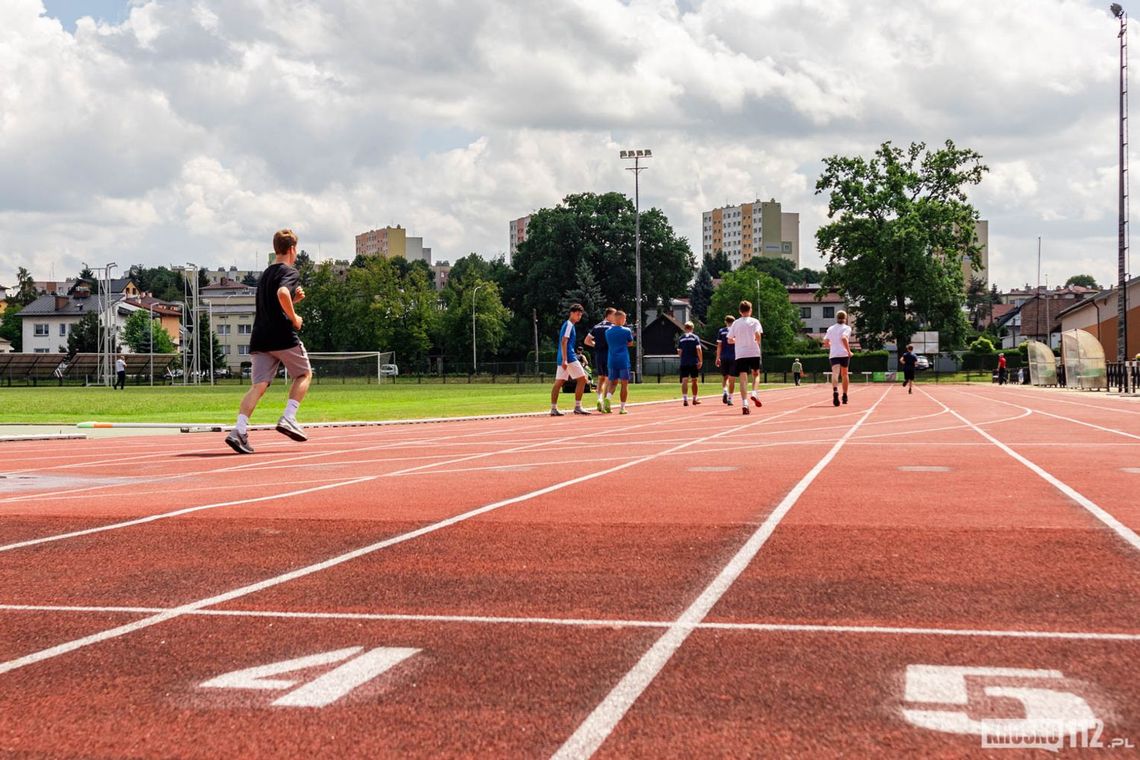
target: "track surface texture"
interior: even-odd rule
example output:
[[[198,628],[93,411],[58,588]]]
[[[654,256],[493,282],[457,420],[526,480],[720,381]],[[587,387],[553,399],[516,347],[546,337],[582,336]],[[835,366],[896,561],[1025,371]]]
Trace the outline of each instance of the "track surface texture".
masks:
[[[1115,398],[1004,387],[937,386],[908,394],[897,386],[856,386],[849,404],[835,408],[828,387],[776,389],[749,417],[711,397],[697,407],[638,405],[628,415],[474,420],[427,426],[312,430],[307,444],[256,431],[254,456],[230,455],[218,435],[6,443],[0,490],[0,756],[17,758],[608,757],[1010,757],[1070,754],[1137,757],[1140,736],[1140,403]]]

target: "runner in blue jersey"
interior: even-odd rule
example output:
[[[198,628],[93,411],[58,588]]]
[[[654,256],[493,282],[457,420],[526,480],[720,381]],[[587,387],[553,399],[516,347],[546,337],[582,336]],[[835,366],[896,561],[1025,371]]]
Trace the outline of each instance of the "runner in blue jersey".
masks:
[[[688,407],[688,386],[691,378],[693,391],[693,405],[700,405],[698,389],[698,375],[703,362],[703,352],[699,338],[693,331],[695,325],[691,322],[685,322],[684,327],[685,332],[678,340],[677,354],[680,358],[680,367],[679,372],[683,395],[683,405]]]
[[[575,349],[576,335],[575,325],[581,320],[585,309],[579,304],[571,304],[567,320],[563,322],[558,334],[556,354],[557,367],[555,380],[551,393],[551,416],[565,416],[558,408],[557,402],[563,383],[570,379],[576,380],[574,414],[583,415],[591,414],[580,407],[586,381],[586,373],[578,359]]]
[[[717,335],[717,345],[716,366],[720,368],[722,375],[722,402],[731,406],[735,387],[735,346],[728,342],[729,329],[735,320],[734,315],[725,315],[725,327],[720,328]]]
[[[607,370],[607,362],[608,356],[606,338],[606,332],[612,325],[612,319],[617,310],[613,307],[608,307],[605,311],[605,316],[603,320],[591,328],[584,341],[585,345],[592,349],[595,378],[597,393],[597,408],[600,412],[604,411],[603,404],[604,392],[608,375]]]
[[[631,330],[625,326],[627,317],[625,311],[617,310],[614,315],[614,324],[606,332],[608,355],[607,360],[609,372],[607,389],[603,407],[605,412],[611,412],[611,402],[614,389],[617,383],[621,382],[620,399],[620,414],[627,414],[626,405],[628,398],[628,384],[631,378],[629,348],[633,343],[633,335]]]

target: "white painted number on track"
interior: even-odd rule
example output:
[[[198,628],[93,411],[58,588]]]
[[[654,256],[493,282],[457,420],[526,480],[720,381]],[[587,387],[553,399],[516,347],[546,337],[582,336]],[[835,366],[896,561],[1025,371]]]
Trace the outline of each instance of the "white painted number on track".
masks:
[[[983,736],[983,740],[994,737],[1039,737],[1060,734],[1065,735],[1098,730],[1102,725],[1084,698],[1064,689],[1064,675],[1060,671],[994,667],[966,667],[935,665],[909,665],[906,672],[905,701],[909,704],[941,705],[941,709],[908,707],[903,709],[903,715],[912,725],[943,732]],[[967,678],[1004,681],[1006,685],[984,685],[981,691],[985,696],[1017,700],[1024,711],[1024,718],[971,718],[969,712],[977,712],[976,705],[971,705]],[[1022,686],[1027,681],[1036,685]],[[960,709],[945,709],[956,705]]]
[[[342,662],[339,667],[325,673],[273,701],[273,706],[302,707],[324,707],[334,702],[419,652],[420,649],[385,647],[364,651],[364,647],[350,647],[231,672],[203,682],[200,686],[206,688],[273,690],[290,689],[298,684],[296,680],[272,677]]]

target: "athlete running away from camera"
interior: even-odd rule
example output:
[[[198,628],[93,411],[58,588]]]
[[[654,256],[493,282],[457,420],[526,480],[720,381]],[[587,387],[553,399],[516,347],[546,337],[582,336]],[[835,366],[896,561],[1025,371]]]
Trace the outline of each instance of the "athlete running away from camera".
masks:
[[[694,334],[694,325],[691,321],[684,324],[684,333],[678,340],[677,354],[680,360],[679,374],[683,397],[683,406],[689,406],[688,393],[689,381],[692,380],[693,396],[693,405],[700,405],[698,383],[699,371],[703,363],[703,351],[699,337]]]
[[[733,346],[735,354],[735,370],[739,376],[739,387],[742,405],[742,413],[746,415],[750,414],[749,399],[758,407],[762,406],[758,393],[761,358],[761,343],[763,330],[759,321],[752,316],[752,304],[746,300],[742,300],[739,305],[740,316],[731,324],[727,338],[729,344]],[[748,392],[748,381],[751,375],[751,393]]]
[[[829,360],[831,368],[831,378],[833,389],[833,406],[840,406],[839,392],[837,387],[840,377],[842,378],[842,404],[848,404],[849,374],[849,366],[851,354],[850,339],[852,331],[850,326],[846,324],[847,316],[846,311],[837,311],[836,316],[836,323],[828,328],[823,342],[825,347],[829,349]]]
[[[720,368],[722,376],[722,402],[727,405],[732,405],[732,397],[735,392],[735,357],[734,346],[728,342],[728,336],[731,326],[735,320],[734,315],[725,315],[725,326],[718,330],[717,341],[716,366]]]
[[[297,334],[302,327],[302,318],[293,307],[305,297],[296,264],[298,238],[290,229],[282,229],[275,234],[273,240],[275,260],[260,276],[256,291],[255,317],[250,341],[251,373],[251,388],[242,399],[236,424],[224,441],[241,455],[255,452],[248,442],[249,418],[276,375],[279,366],[283,365],[293,380],[285,409],[276,426],[277,431],[296,441],[306,441],[307,437],[296,419],[297,411],[308,390],[313,371],[303,344]]]
[[[613,323],[612,319],[617,310],[613,307],[608,307],[605,311],[604,319],[592,327],[584,340],[584,344],[592,349],[593,357],[594,376],[597,392],[597,410],[604,413],[603,402],[608,374],[607,368],[608,353],[606,339],[606,333]]]
[[[628,398],[628,385],[631,378],[631,371],[629,349],[633,344],[633,333],[626,325],[627,317],[625,311],[617,310],[614,316],[614,324],[606,331],[606,341],[608,349],[608,385],[604,402],[604,411],[610,414],[613,393],[616,385],[620,382],[620,414],[627,414],[626,406]]]
[[[587,415],[591,413],[582,408],[581,402],[586,382],[586,373],[578,359],[575,349],[576,336],[575,325],[582,319],[584,308],[576,303],[571,305],[567,319],[560,328],[557,343],[556,361],[557,365],[556,378],[551,391],[551,416],[565,416],[558,408],[557,402],[564,383],[571,379],[576,380],[574,414]]]
[[[913,343],[906,346],[906,352],[899,357],[899,363],[903,368],[904,378],[903,387],[908,389],[908,394],[912,394],[916,371],[917,361],[917,357],[913,351]]]

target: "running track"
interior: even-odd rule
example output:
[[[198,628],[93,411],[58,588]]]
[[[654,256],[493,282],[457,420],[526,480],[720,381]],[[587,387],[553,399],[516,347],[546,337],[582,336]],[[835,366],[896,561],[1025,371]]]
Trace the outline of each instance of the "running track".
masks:
[[[219,435],[3,444],[5,476],[0,482],[0,755],[24,757],[315,757],[449,756],[550,757],[981,755],[983,732],[1077,726],[1105,746],[1140,743],[1140,404],[1100,397],[1014,388],[938,386],[907,395],[899,387],[856,386],[850,405],[836,409],[822,386],[774,391],[749,418],[710,399],[698,409],[677,404],[636,406],[628,416],[546,417],[314,431],[307,445],[256,432],[254,457],[230,455]]]

